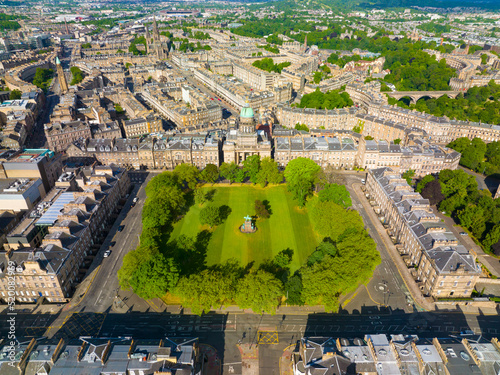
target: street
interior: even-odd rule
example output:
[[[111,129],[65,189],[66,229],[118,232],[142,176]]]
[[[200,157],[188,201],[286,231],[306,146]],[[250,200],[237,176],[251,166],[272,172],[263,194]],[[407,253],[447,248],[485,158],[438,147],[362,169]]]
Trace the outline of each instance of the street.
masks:
[[[350,314],[345,312],[338,314],[290,314],[264,315],[240,313],[208,314],[202,316],[162,313],[137,313],[123,314],[83,312],[70,314],[61,326],[54,326],[54,316],[50,314],[18,314],[16,318],[18,336],[42,336],[49,326],[49,337],[70,339],[82,336],[99,336],[106,337],[129,336],[136,338],[199,337],[201,343],[208,343],[216,348],[223,363],[223,373],[228,375],[230,365],[234,374],[241,374],[241,357],[236,343],[260,344],[260,366],[262,374],[278,373],[278,361],[285,347],[296,342],[303,336],[360,337],[370,333],[403,334],[415,334],[425,338],[444,337],[469,329],[490,339],[500,333],[500,317],[496,315],[468,315],[456,310],[455,312],[401,313],[372,315]],[[1,325],[0,331],[4,336],[7,332],[8,325]]]

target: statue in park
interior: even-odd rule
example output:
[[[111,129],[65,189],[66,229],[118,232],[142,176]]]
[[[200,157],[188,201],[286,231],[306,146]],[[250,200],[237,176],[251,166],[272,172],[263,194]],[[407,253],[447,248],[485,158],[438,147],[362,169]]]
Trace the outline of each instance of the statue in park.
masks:
[[[244,217],[245,221],[240,227],[240,231],[243,233],[254,233],[256,230],[256,228],[252,220],[252,217],[248,216]]]

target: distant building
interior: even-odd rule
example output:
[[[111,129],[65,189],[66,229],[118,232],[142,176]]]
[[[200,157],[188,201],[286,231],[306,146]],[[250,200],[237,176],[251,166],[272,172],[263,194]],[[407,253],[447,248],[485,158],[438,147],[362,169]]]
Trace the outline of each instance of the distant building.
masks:
[[[249,157],[253,155],[259,155],[262,160],[262,158],[271,156],[271,143],[264,131],[260,130],[256,130],[254,113],[251,107],[247,103],[247,106],[243,107],[240,114],[238,128],[230,130],[230,131],[223,145],[224,162],[229,163],[233,162],[237,164],[241,164]]]

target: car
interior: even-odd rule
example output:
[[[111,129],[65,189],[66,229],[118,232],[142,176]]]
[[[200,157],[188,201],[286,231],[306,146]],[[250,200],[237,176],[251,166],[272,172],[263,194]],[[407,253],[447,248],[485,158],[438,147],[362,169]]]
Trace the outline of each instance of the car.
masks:
[[[116,242],[117,241],[111,241],[110,243],[110,247],[111,247],[115,246]]]
[[[111,253],[111,250],[107,250],[108,251],[105,251],[104,255],[105,259],[107,256],[108,258]]]
[[[374,320],[380,319],[380,316],[369,316],[369,319]]]
[[[460,235],[464,236],[468,236],[469,235],[465,232],[460,232]]]
[[[379,325],[384,324],[382,322],[378,321],[372,321],[371,324],[374,325]]]
[[[365,179],[361,179],[361,183],[364,184],[365,184],[366,180]]]
[[[120,225],[118,228],[118,231],[121,232],[123,231],[124,227],[124,225]]]
[[[139,198],[137,197],[135,197],[132,202],[134,203],[134,204],[138,202]]]

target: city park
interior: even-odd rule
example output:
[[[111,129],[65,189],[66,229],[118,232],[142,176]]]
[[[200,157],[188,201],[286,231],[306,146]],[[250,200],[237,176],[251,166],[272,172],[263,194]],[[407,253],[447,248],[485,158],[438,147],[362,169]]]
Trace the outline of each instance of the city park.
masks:
[[[291,160],[283,172],[272,158],[253,155],[246,158],[240,166],[234,163],[209,164],[201,171],[195,166],[185,163],[180,164],[172,171],[166,171],[152,178],[146,187],[147,198],[142,211],[142,230],[139,247],[125,255],[122,266],[118,273],[121,289],[132,290],[143,299],[162,298],[166,303],[179,304],[198,315],[226,305],[236,305],[240,308],[258,313],[275,313],[280,304],[295,305],[323,305],[326,311],[338,311],[340,297],[356,290],[359,284],[368,282],[380,260],[376,245],[365,229],[361,216],[353,209],[349,193],[345,186],[333,183],[331,177],[311,159],[299,158]]]

